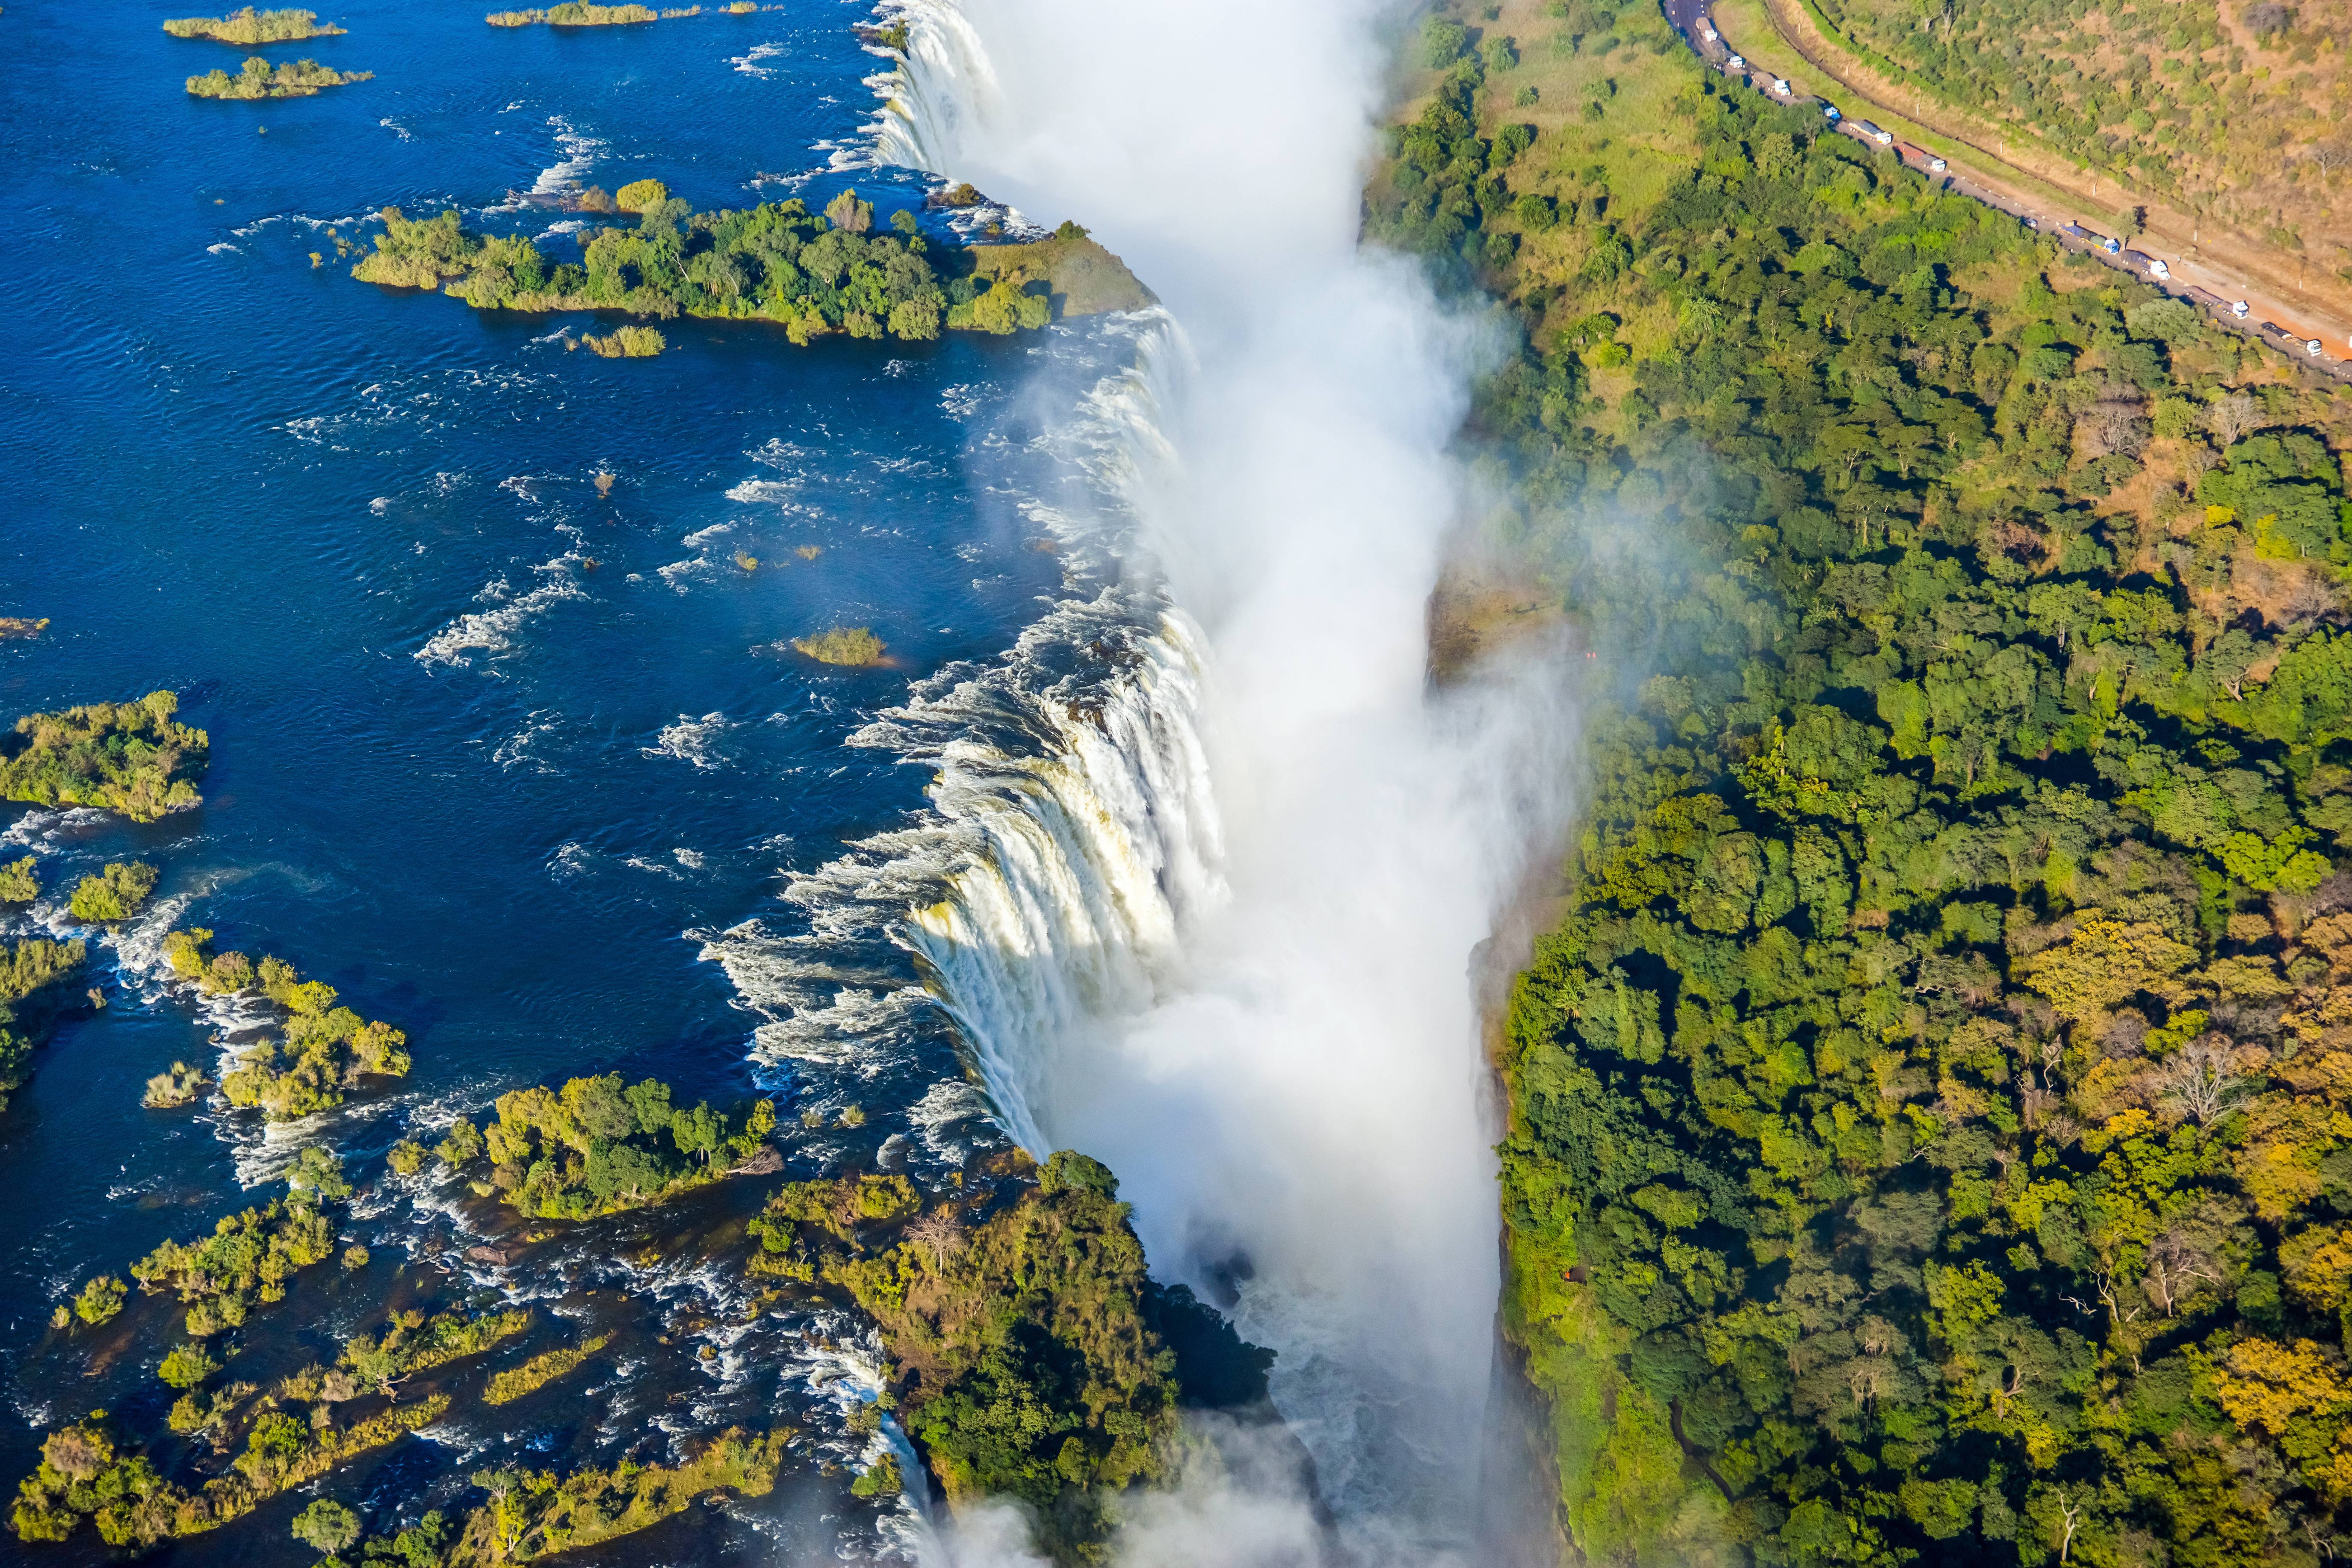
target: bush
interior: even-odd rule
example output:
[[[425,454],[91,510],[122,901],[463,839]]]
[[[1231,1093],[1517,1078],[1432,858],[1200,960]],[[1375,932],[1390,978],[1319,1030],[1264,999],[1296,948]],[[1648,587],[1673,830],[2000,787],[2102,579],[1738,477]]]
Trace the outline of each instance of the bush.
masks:
[[[601,357],[651,357],[660,354],[666,347],[666,340],[657,330],[634,325],[622,325],[606,338],[583,334],[582,342]]]
[[[174,1390],[186,1391],[195,1388],[221,1368],[222,1363],[215,1359],[203,1343],[192,1342],[175,1347],[164,1356],[159,1368],[160,1379]]]
[[[614,195],[614,204],[619,211],[631,214],[642,214],[648,210],[660,207],[669,200],[669,192],[665,183],[657,179],[647,178],[623,184]]]
[[[858,667],[875,664],[884,656],[885,645],[868,627],[836,628],[807,637],[793,639],[791,646],[805,656],[829,665]]]
[[[330,1499],[317,1499],[292,1521],[291,1532],[294,1539],[328,1556],[339,1552],[357,1540],[361,1530],[361,1520],[351,1509]]]
[[[84,1325],[98,1326],[110,1321],[121,1311],[127,1299],[128,1289],[122,1279],[110,1276],[103,1276],[89,1280],[73,1302],[74,1314]]]
[[[28,903],[37,897],[40,889],[35,870],[37,863],[35,857],[27,856],[15,862],[0,866],[0,903]]]
[[[70,898],[69,911],[75,920],[89,923],[119,923],[134,916],[152,893],[159,879],[156,868],[143,863],[108,863],[100,872],[84,877]]]

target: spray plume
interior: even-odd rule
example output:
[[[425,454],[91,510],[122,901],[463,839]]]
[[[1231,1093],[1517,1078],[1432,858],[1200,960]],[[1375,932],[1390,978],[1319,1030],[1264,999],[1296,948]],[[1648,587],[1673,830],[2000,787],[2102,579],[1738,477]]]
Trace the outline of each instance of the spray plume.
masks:
[[[1462,496],[1447,451],[1483,350],[1479,331],[1441,310],[1411,266],[1359,250],[1356,218],[1388,51],[1362,0],[1108,7],[1070,0],[918,0],[908,7],[909,64],[880,133],[886,153],[976,184],[1035,217],[1079,216],[1163,296],[1181,335],[1152,365],[1167,459],[1139,473],[1132,498],[1155,568],[1203,640],[1199,729],[1224,855],[1219,897],[1197,901],[1122,995],[1012,1045],[1028,1062],[992,1086],[1024,1138],[1095,1153],[1119,1172],[1156,1268],[1230,1300],[1243,1333],[1278,1351],[1274,1398],[1307,1448],[1349,1554],[1362,1562],[1454,1562],[1472,1535],[1497,1278],[1491,1121],[1469,964],[1535,847],[1549,845],[1560,826],[1558,689],[1533,664],[1433,699],[1426,683],[1426,605]],[[1125,1536],[1123,1562],[1249,1564],[1317,1561],[1305,1502],[1230,1472],[1144,1505]],[[957,1563],[1018,1562],[1000,1527],[965,1521]],[[955,991],[956,944],[938,931],[933,964]]]

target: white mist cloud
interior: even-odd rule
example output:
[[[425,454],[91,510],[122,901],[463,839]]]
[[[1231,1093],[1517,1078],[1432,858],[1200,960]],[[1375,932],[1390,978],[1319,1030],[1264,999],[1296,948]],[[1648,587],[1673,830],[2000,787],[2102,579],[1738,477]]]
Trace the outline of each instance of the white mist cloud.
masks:
[[[1163,380],[1161,417],[1178,462],[1146,479],[1138,506],[1176,600],[1205,628],[1213,653],[1206,726],[1231,896],[1193,922],[1156,1005],[1058,1043],[1033,1113],[1050,1144],[1084,1148],[1118,1171],[1157,1269],[1197,1280],[1234,1258],[1251,1268],[1235,1314],[1245,1335],[1279,1351],[1274,1390],[1353,1550],[1370,1562],[1445,1562],[1471,1542],[1498,1279],[1491,1126],[1469,963],[1534,850],[1554,842],[1562,818],[1558,748],[1570,730],[1536,667],[1434,700],[1425,686],[1427,600],[1464,500],[1447,446],[1466,408],[1469,380],[1491,345],[1439,308],[1410,265],[1360,251],[1356,219],[1388,51],[1369,0],[1203,0],[1114,7],[1075,0],[966,0],[955,15],[917,0],[922,135],[924,158],[1045,221],[1076,217],[1160,293],[1183,330],[1192,362]],[[1124,1562],[1247,1568],[1313,1560],[1308,1507],[1287,1489],[1229,1476],[1149,1503],[1124,1540]]]

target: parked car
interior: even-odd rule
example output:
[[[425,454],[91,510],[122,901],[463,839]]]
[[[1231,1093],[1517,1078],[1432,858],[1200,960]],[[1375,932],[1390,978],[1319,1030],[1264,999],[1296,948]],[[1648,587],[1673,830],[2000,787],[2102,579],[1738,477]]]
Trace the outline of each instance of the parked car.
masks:
[[[1770,89],[1776,95],[1785,98],[1791,96],[1791,89],[1790,83],[1784,79],[1774,78]]]
[[[1742,56],[1735,52],[1728,56],[1727,63],[1729,68],[1734,70],[1742,70],[1746,68],[1747,63]]]
[[[1822,111],[1826,119],[1832,123],[1838,122],[1843,117],[1836,105],[1825,102],[1822,107]]]

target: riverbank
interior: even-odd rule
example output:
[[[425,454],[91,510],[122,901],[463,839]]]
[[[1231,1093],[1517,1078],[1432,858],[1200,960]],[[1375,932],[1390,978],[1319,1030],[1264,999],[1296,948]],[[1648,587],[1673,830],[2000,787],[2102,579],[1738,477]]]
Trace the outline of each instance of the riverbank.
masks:
[[[1368,231],[1516,309],[1528,346],[1480,390],[1466,437],[1501,495],[1486,531],[1551,584],[1586,650],[1582,827],[1565,861],[1570,895],[1515,982],[1500,1033],[1506,1330],[1548,1406],[1560,1531],[1583,1561],[1696,1563],[1985,1552],[2027,1563],[2151,1540],[2175,1551],[2245,1516],[2330,1521],[2334,1493],[2282,1455],[2252,1403],[2266,1359],[2339,1331],[2284,1318],[2333,1189],[2277,1193],[2264,1164],[2308,1145],[2284,1126],[2319,1044],[2281,1021],[2335,995],[2310,955],[2346,942],[2347,845],[2330,749],[2352,731],[2352,700],[2307,680],[2341,659],[2342,454],[2352,442],[2343,401],[2179,301],[2128,280],[1693,62],[1647,13],[1508,6],[1432,22],[1416,99],[1370,195]],[[2260,1450],[2276,1477],[2249,1503],[2230,1480],[2174,1463],[2206,1433]],[[2234,788],[2225,816],[2191,822],[2179,803]],[[2126,1434],[2102,1423],[2106,1400],[2138,1413]],[[2204,1363],[2216,1396],[2198,1408],[2185,1391]]]

